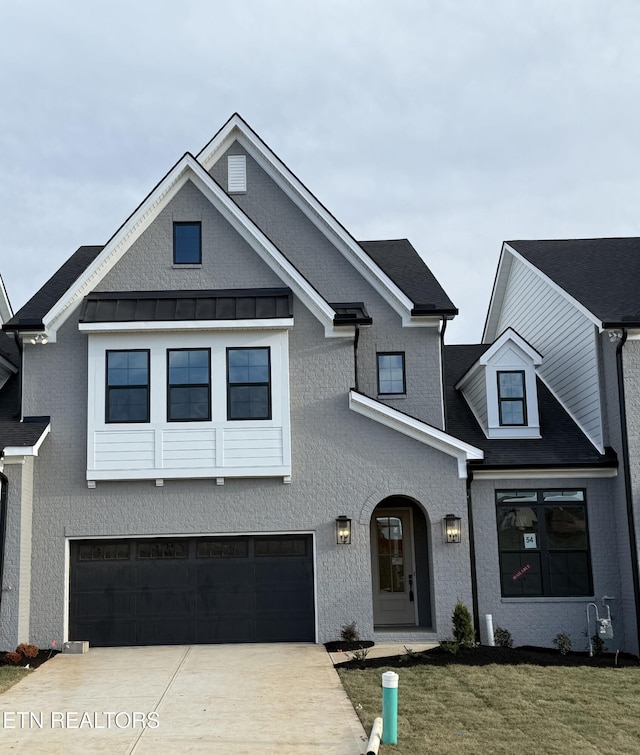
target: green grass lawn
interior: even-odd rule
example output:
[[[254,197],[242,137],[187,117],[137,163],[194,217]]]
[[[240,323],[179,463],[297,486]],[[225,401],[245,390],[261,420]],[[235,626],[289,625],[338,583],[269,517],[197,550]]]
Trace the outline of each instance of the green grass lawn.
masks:
[[[27,675],[30,671],[22,667],[6,666],[0,666],[0,694],[4,692]]]
[[[640,668],[543,667],[528,665],[504,665],[470,666],[452,664],[447,666],[422,666],[394,669],[399,676],[398,746],[381,746],[380,754],[426,755],[450,753],[508,753],[512,755],[543,754],[640,753]],[[381,715],[381,674],[385,669],[337,670],[368,735],[375,717]]]

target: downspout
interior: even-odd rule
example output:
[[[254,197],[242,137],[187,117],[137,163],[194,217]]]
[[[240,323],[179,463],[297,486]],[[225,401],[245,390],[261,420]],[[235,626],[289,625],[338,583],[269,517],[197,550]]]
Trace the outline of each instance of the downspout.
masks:
[[[473,472],[467,464],[467,475],[466,486],[469,539],[470,565],[472,596],[472,611],[474,619],[474,628],[476,637],[476,641],[480,641],[480,624],[477,583],[477,575],[474,532],[472,504],[471,486],[473,479]]]
[[[358,324],[355,324],[354,351],[354,381],[355,383],[354,388],[356,392],[359,392],[358,369],[358,345],[360,333],[360,329]]]
[[[440,343],[441,375],[442,397],[443,423],[443,428],[446,432],[447,426],[447,408],[446,387],[444,370],[445,372],[444,351],[444,340],[447,324],[447,320],[444,316],[442,319],[442,328],[440,332]]]
[[[2,599],[2,590],[4,570],[5,547],[6,531],[7,508],[8,490],[8,478],[2,473],[0,473],[0,604]]]
[[[628,437],[626,419],[626,404],[624,386],[622,350],[627,339],[628,331],[623,326],[622,335],[616,348],[616,357],[621,430],[621,437],[623,461],[627,518],[631,556],[631,566],[634,594],[636,621],[637,640],[640,646],[640,579],[638,563],[637,538],[636,536],[631,477],[629,462],[629,456]]]

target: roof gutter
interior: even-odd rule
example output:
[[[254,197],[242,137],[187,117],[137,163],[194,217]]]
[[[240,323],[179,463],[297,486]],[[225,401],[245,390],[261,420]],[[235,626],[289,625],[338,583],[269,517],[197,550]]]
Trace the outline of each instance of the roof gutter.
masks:
[[[629,540],[636,621],[637,642],[640,646],[640,578],[638,560],[637,539],[636,535],[629,453],[626,417],[626,405],[624,385],[622,350],[627,339],[628,332],[626,327],[622,327],[622,335],[616,347],[616,357],[620,419],[621,436],[626,504],[628,531],[629,529]]]

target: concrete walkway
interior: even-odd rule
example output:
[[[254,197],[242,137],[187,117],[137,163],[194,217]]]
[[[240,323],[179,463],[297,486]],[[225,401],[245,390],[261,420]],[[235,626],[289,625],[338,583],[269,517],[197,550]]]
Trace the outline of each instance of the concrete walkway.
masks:
[[[323,646],[300,644],[247,645],[243,644],[120,648],[94,648],[84,655],[58,655],[0,696],[0,752],[87,754],[99,753],[143,755],[197,753],[232,755],[321,753],[325,755],[359,755],[366,750],[366,736]]]

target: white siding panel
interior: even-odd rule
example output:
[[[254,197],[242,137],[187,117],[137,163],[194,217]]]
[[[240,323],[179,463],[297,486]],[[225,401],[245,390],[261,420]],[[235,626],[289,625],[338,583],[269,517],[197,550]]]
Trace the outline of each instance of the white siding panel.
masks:
[[[518,259],[514,259],[498,324],[499,334],[509,326],[515,330],[543,355],[543,361],[538,371],[544,381],[561,401],[596,447],[603,449],[602,411],[600,402],[596,339],[594,324],[541,277]]]
[[[477,371],[473,378],[465,388],[463,394],[471,409],[483,428],[487,430],[487,400],[484,369]]]
[[[95,468],[103,470],[114,469],[151,469],[154,464],[154,433],[150,431],[134,431],[125,432],[113,431],[96,432],[94,438]]]
[[[200,429],[183,428],[175,430],[165,430],[162,434],[162,461],[163,467],[173,467],[177,465],[184,468],[191,468],[214,467],[216,455],[215,431],[211,429]]]
[[[237,467],[252,466],[256,467],[277,465],[283,463],[283,441],[281,428],[249,428],[243,429],[224,429],[224,449],[225,467]]]

